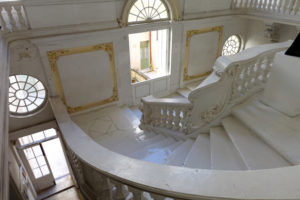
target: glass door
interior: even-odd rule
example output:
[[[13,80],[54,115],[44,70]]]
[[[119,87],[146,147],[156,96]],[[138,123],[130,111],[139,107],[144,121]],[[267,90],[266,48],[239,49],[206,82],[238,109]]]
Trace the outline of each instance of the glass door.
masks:
[[[37,192],[54,185],[55,184],[54,177],[50,168],[49,163],[46,156],[45,155],[43,148],[41,144],[37,144],[29,147],[23,148],[25,149],[20,149],[20,154],[26,168],[31,170],[29,170],[28,174],[29,173],[31,172],[31,176],[34,180],[34,184],[37,191]]]

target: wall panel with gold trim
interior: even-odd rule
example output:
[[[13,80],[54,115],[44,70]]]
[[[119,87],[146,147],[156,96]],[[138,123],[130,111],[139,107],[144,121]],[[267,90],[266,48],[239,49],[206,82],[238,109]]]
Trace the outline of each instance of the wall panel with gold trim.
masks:
[[[48,60],[49,60],[53,77],[57,91],[67,108],[69,113],[72,113],[88,109],[118,100],[118,93],[115,66],[113,44],[111,43],[79,47],[49,51],[48,54]]]
[[[223,26],[217,26],[215,27],[204,28],[199,30],[190,30],[186,32],[186,42],[184,64],[184,81],[188,81],[197,78],[206,76],[210,73],[215,62],[217,57],[219,57],[221,53],[222,44],[222,40]]]

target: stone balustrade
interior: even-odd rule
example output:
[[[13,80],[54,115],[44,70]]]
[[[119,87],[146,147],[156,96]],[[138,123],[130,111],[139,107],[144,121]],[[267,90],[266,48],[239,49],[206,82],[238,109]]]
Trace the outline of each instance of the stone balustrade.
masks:
[[[151,96],[141,99],[143,105],[141,108],[143,115],[142,115],[140,127],[143,129],[147,129],[147,125],[154,127],[160,127],[169,129],[180,132],[189,133],[190,128],[189,124],[189,120],[191,115],[192,105],[189,101],[185,100],[171,99],[157,99]]]
[[[232,3],[231,8],[234,9],[246,9],[250,11],[252,10],[257,11],[261,11],[274,13],[290,15],[300,15],[300,0],[232,0]]]
[[[96,200],[119,200],[123,199],[140,200],[177,200],[181,199],[192,200],[225,199],[231,200],[236,199],[261,199],[278,200],[283,199],[290,200],[299,199],[300,193],[299,189],[300,181],[299,177],[300,171],[300,166],[287,167],[274,169],[239,171],[232,171],[214,170],[196,169],[156,164],[130,158],[113,152],[103,147],[95,142],[74,123],[67,112],[65,107],[59,97],[55,97],[50,99],[54,114],[60,129],[69,160],[78,185],[85,199]]]
[[[218,58],[215,64],[213,73],[219,76],[219,80],[194,90],[189,94],[188,99],[158,99],[151,96],[143,98],[141,109],[143,114],[140,127],[143,129],[159,127],[177,131],[186,134],[191,134],[195,132],[206,132],[214,124],[218,124],[221,119],[230,114],[232,107],[259,91],[263,89],[265,83],[268,79],[270,75],[270,70],[273,64],[275,53],[286,49],[291,45],[292,41],[288,41],[283,43],[271,44],[264,45],[245,50],[238,54],[231,56],[222,56]]]
[[[0,2],[0,16],[1,32],[8,33],[6,32],[11,32],[23,30],[27,30],[28,29],[28,25],[22,1],[3,1],[5,2]]]

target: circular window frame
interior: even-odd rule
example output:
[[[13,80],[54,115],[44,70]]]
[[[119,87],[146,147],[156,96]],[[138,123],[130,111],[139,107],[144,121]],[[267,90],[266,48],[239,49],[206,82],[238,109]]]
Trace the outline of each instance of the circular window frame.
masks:
[[[128,22],[128,19],[130,11],[132,7],[135,3],[138,0],[128,0],[124,5],[121,17],[118,21],[120,27],[124,27],[130,25],[144,24],[147,23],[163,21],[178,21],[182,19],[182,14],[180,10],[181,10],[179,4],[172,0],[161,0],[161,1],[165,6],[167,10],[169,16],[168,19],[160,19],[148,21],[130,22]]]
[[[229,36],[225,41],[222,48],[222,56],[229,56],[234,55],[242,51],[244,47],[244,45],[243,38],[238,34],[233,34]],[[235,36],[237,38],[238,38],[239,43],[239,47],[237,52],[233,54],[227,55],[223,55],[224,48],[227,41],[232,37]]]
[[[47,103],[48,103],[48,91],[46,87],[45,86],[44,82],[34,76],[27,74],[12,74],[8,77],[22,75],[29,77],[31,77],[37,80],[37,81],[34,85],[39,82],[41,83],[44,88],[45,94],[45,96],[43,102],[34,109],[30,111],[22,113],[12,112],[9,108],[10,117],[19,118],[24,118],[33,116],[39,113],[45,108]],[[9,78],[9,89],[12,85]],[[11,98],[9,96],[9,94],[11,92],[8,91],[8,99]],[[8,100],[8,104],[8,105],[12,105],[11,104]],[[24,82],[26,83],[28,81]],[[14,95],[16,93],[15,91]],[[26,96],[25,100],[27,98]],[[27,80],[28,78],[25,79]],[[18,91],[20,91],[19,89]]]

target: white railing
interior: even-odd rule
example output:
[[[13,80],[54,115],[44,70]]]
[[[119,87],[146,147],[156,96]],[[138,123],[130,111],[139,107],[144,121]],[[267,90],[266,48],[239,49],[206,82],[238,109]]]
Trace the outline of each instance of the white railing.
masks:
[[[17,31],[24,30],[28,29],[28,25],[23,5],[22,6],[22,1],[7,1],[5,2],[0,2],[0,18],[1,32],[5,32],[4,33]]]
[[[140,127],[143,129],[155,127],[162,127],[168,129],[176,130],[185,134],[191,134],[195,132],[205,132],[213,125],[219,123],[220,119],[231,113],[232,107],[257,92],[263,89],[264,83],[268,80],[270,71],[273,64],[273,60],[275,53],[287,49],[293,42],[290,41],[282,43],[264,45],[245,50],[242,52],[233,56],[226,57],[224,56],[218,58],[214,67],[214,73],[220,77],[218,81],[203,87],[193,90],[189,95],[187,100],[156,99],[152,97],[147,97],[142,99],[142,104],[141,109],[143,113]]]
[[[150,125],[152,127],[160,127],[169,129],[180,132],[188,133],[190,129],[190,125],[189,124],[190,120],[190,116],[192,108],[192,104],[187,100],[167,99],[156,99],[151,96],[142,99],[141,101],[143,106],[140,108],[143,114],[142,113],[140,128],[145,129]]]
[[[51,105],[62,135],[72,169],[79,187],[85,198],[89,200],[122,200],[126,199],[131,200],[191,200],[226,199],[230,200],[245,199],[262,199],[277,200],[281,199],[292,200],[299,199],[300,193],[299,187],[300,183],[300,166],[262,170],[236,171],[208,170],[187,168],[156,164],[130,158],[110,151],[95,142],[72,121],[59,97],[50,99]]]
[[[300,15],[300,0],[232,0],[232,3],[231,8],[234,9],[244,9],[258,11],[268,12],[272,12],[280,14],[295,15]]]

